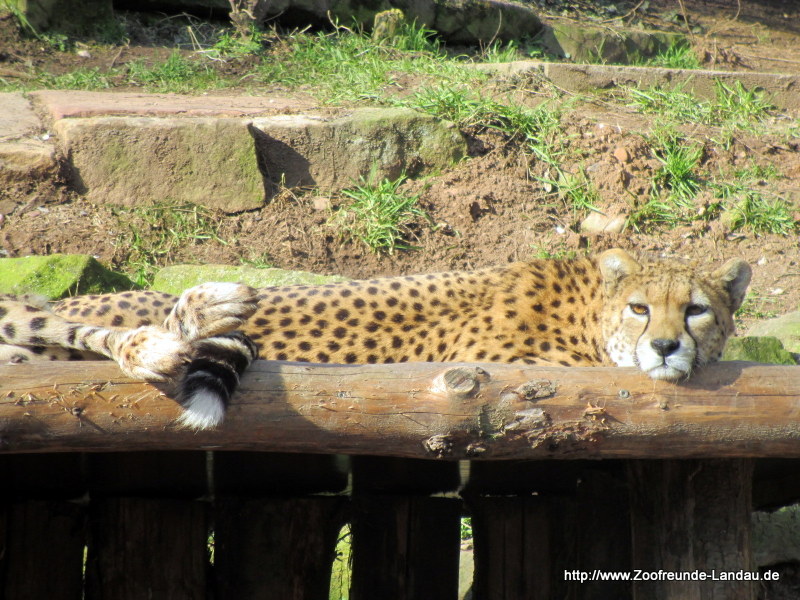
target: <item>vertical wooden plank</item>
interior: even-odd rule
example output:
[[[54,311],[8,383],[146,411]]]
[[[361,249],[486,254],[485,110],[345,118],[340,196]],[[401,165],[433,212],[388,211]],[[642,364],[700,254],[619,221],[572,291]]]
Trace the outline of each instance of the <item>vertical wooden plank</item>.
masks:
[[[1,597],[9,599],[81,600],[83,592],[83,561],[85,544],[82,508],[75,504],[62,501],[49,501],[27,500],[7,504],[4,511],[6,519],[5,535],[0,540],[0,562],[3,574],[2,591]]]
[[[623,582],[580,582],[580,574],[596,570],[626,570],[630,568],[630,522],[625,464],[618,461],[514,461],[507,463],[475,463],[464,493],[472,516],[475,570],[473,592],[476,599],[509,600],[517,598],[565,598],[586,600],[625,599],[632,596],[631,584]]]
[[[187,500],[170,500],[126,497],[128,498],[103,498],[93,501],[90,510],[90,541],[86,572],[86,600],[139,600],[147,598],[168,598],[172,600],[193,600],[206,598],[207,546],[208,532],[205,519],[205,505]]]
[[[430,598],[443,599],[456,598],[458,593],[458,566],[460,550],[460,520],[462,509],[460,500],[449,498],[432,498],[422,495],[455,490],[460,482],[457,463],[392,458],[356,457],[353,461],[352,556],[353,560],[351,594],[352,600],[364,600],[385,597],[388,592],[394,599]]]
[[[475,566],[473,586],[473,597],[477,600],[512,600],[522,598],[533,600],[561,597],[556,592],[560,581],[553,577],[553,565],[564,563],[563,559],[555,554],[565,551],[565,546],[561,542],[560,531],[565,503],[552,497],[544,498],[533,496],[485,497],[471,499],[470,504],[472,515]]]
[[[302,496],[318,493],[341,493],[348,484],[347,461],[337,456],[243,452],[219,452],[214,455],[215,521],[215,575],[217,598],[279,599],[284,600],[316,599],[327,600],[337,537],[344,520],[345,497]]]
[[[11,599],[18,598],[44,598],[79,600],[82,596],[83,565],[85,542],[85,520],[83,507],[67,499],[81,497],[86,490],[82,469],[82,456],[78,454],[54,455],[0,455],[0,525],[0,591],[0,597]]]
[[[627,464],[623,461],[603,461],[589,465],[581,472],[577,495],[571,507],[571,513],[567,518],[574,541],[573,551],[563,566],[565,570],[577,570],[586,574],[630,571],[632,560],[630,509],[627,475]],[[564,577],[565,597],[583,600],[630,599],[633,595],[633,585],[628,581],[578,581],[556,572],[553,576]]]
[[[752,600],[755,596],[755,586],[749,581],[698,580],[672,581],[657,576],[661,572],[719,574],[723,572],[753,571],[750,544],[750,526],[753,462],[747,459],[705,459],[699,460],[630,461],[630,477],[633,544],[633,567],[658,578],[654,580],[634,582],[634,598],[652,600],[721,600]]]
[[[454,599],[458,596],[459,532],[461,505],[458,499],[397,496],[373,496],[354,498],[352,529],[352,551],[353,561],[351,599],[358,600],[390,597],[397,600],[427,598]]]
[[[342,524],[345,499],[338,497],[246,499],[225,496],[216,501],[215,564],[216,597],[221,599],[276,600],[327,600],[329,591],[331,567],[334,557],[337,537]]]
[[[474,566],[473,595],[476,600],[509,600],[517,598],[532,599],[565,597],[563,570],[574,564],[574,535],[568,534],[566,517],[576,495],[581,466],[579,461],[505,461],[501,462],[475,462],[471,464],[469,479],[463,492],[472,518],[474,545]]]
[[[194,499],[207,494],[206,452],[135,452],[94,454],[87,458],[88,483],[92,499],[90,504],[88,557],[86,571],[86,599],[134,600],[144,598],[194,599],[207,596],[208,540],[207,505]]]

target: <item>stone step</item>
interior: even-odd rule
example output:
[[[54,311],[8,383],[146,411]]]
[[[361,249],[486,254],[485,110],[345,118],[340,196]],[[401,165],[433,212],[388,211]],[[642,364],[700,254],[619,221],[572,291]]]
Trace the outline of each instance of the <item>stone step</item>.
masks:
[[[786,74],[751,72],[739,72],[697,69],[676,69],[656,67],[556,63],[528,60],[503,63],[475,63],[474,68],[503,76],[534,74],[540,75],[565,91],[581,94],[590,94],[601,90],[624,86],[643,88],[658,86],[670,89],[681,84],[685,92],[694,94],[703,99],[715,99],[715,86],[717,81],[732,87],[738,80],[747,90],[763,90],[770,102],[780,109],[800,111],[800,74]]]
[[[35,104],[40,107],[55,142],[44,146],[52,155],[55,147],[66,160],[72,186],[91,202],[133,206],[171,201],[192,203],[233,213],[260,207],[282,186],[306,186],[330,193],[353,185],[362,178],[395,179],[404,173],[415,177],[445,168],[467,155],[466,141],[455,125],[406,108],[354,108],[333,110],[318,107],[301,98],[157,95],[108,92],[42,91],[29,94]],[[26,118],[24,128],[11,115],[0,121],[0,141],[21,139],[27,131],[41,127],[27,99],[12,93],[3,107],[11,105]],[[22,148],[10,147],[8,141],[0,144],[0,158],[6,149],[14,156],[21,156]],[[37,142],[29,134],[24,143]]]

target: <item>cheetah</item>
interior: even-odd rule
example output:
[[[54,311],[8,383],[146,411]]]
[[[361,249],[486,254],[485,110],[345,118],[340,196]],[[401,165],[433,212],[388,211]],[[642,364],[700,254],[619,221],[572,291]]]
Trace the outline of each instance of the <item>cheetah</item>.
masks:
[[[182,423],[198,429],[214,427],[223,420],[226,403],[241,374],[254,358],[325,363],[390,363],[412,361],[504,362],[546,366],[634,366],[653,379],[674,380],[687,379],[695,368],[719,359],[727,339],[734,331],[733,314],[741,304],[752,274],[748,264],[736,258],[713,270],[669,260],[637,260],[622,249],[612,249],[593,257],[568,260],[537,260],[466,272],[450,272],[308,286],[302,285],[256,289],[237,284],[208,283],[186,291],[180,298],[148,290],[79,297],[56,302],[49,312],[28,302],[0,298],[0,339],[12,361],[96,357],[116,359],[127,374],[147,380],[176,382],[176,398],[184,408]]]

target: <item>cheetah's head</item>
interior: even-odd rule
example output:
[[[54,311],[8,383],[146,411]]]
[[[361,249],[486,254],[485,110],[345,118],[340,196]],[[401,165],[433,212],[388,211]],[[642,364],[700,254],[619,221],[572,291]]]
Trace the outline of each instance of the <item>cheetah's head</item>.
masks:
[[[654,379],[676,380],[689,376],[693,368],[719,359],[727,339],[734,331],[733,314],[742,302],[751,277],[751,268],[741,259],[732,259],[716,270],[706,272],[689,265],[661,262],[640,263],[623,250],[615,249],[603,253],[598,258],[604,285],[603,334],[609,356],[619,366],[637,366]]]

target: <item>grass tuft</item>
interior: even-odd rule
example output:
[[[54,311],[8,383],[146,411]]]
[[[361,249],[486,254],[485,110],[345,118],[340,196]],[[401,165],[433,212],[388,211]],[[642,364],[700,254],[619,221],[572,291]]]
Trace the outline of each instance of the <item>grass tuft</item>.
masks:
[[[666,190],[669,198],[677,208],[686,209],[691,208],[693,199],[701,188],[696,172],[703,154],[703,148],[700,144],[689,143],[672,129],[655,129],[652,135],[651,146],[653,155],[661,165],[655,174],[653,182],[657,191]]]
[[[158,269],[172,262],[174,253],[178,250],[187,246],[213,241],[226,244],[218,235],[219,221],[210,209],[186,203],[184,204],[169,204],[132,208],[116,208],[112,210],[119,220],[121,230],[126,231],[117,238],[117,245],[128,249],[128,254],[122,268],[138,286],[148,287]]]
[[[149,91],[164,93],[182,93],[218,87],[222,87],[224,83],[210,66],[192,61],[183,57],[178,51],[173,51],[165,62],[151,66],[146,65],[140,61],[128,64],[128,83],[144,87]]]
[[[631,106],[642,113],[659,114],[661,118],[674,121],[724,127],[724,128],[746,130],[750,129],[770,115],[774,108],[761,91],[747,90],[738,80],[732,87],[717,79],[715,83],[715,97],[713,101],[703,100],[684,90],[688,82],[670,89],[665,89],[657,86],[641,90],[629,87],[627,93]]]
[[[406,196],[397,190],[407,178],[404,174],[394,180],[385,179],[375,184],[362,179],[360,185],[342,191],[343,196],[350,200],[336,210],[328,221],[328,225],[338,230],[344,240],[357,240],[363,243],[373,252],[391,254],[398,250],[406,250],[415,248],[407,241],[413,236],[412,225],[422,219],[429,220],[427,213],[417,205],[419,195]]]
[[[284,37],[276,44],[272,60],[264,60],[258,69],[259,78],[265,83],[286,85],[291,88],[307,87],[320,101],[336,103],[368,100],[386,102],[386,93],[398,85],[398,79],[403,72],[426,76],[441,81],[445,85],[455,85],[485,81],[489,75],[471,70],[464,64],[447,57],[441,51],[438,39],[431,31],[412,23],[404,23],[390,44],[376,44],[364,31],[338,27],[332,32],[307,33],[299,32]]]
[[[670,46],[645,63],[647,66],[680,69],[699,69],[701,65],[691,45],[681,40],[675,40]]]

